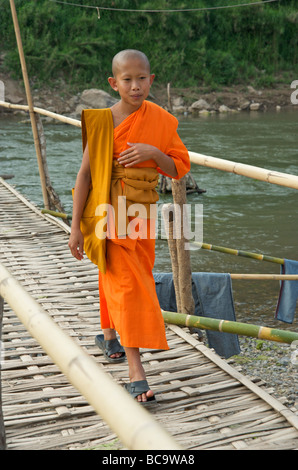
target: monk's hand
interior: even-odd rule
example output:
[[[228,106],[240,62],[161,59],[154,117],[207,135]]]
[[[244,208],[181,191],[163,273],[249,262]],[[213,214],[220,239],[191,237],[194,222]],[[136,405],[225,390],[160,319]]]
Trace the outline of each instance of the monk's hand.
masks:
[[[139,143],[129,143],[128,141],[129,148],[122,152],[119,157],[118,162],[125,167],[130,167],[147,160],[154,159],[155,155],[159,150],[155,147],[151,145],[147,144]]]
[[[84,240],[83,235],[80,229],[75,229],[71,231],[71,234],[69,240],[68,245],[72,254],[76,259],[81,260],[83,259],[83,252]]]

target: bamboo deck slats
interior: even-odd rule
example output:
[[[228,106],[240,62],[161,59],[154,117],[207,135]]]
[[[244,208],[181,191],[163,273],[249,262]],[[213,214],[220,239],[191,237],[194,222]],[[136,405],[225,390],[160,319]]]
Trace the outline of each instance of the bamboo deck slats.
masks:
[[[249,380],[190,335],[187,330],[174,325],[167,325],[167,334],[170,351],[143,350],[142,355],[149,382],[156,394],[158,404],[150,408],[150,413],[173,437],[182,448],[191,450],[216,449],[234,450],[239,449],[298,449],[298,415],[267,393],[262,383]],[[71,255],[67,246],[69,229],[62,222],[41,213],[23,198],[0,178],[0,261],[67,334],[71,337],[120,385],[128,380],[127,364],[106,364],[100,351],[94,344],[94,337],[99,331],[99,304],[97,284],[97,269],[86,259],[78,263]],[[76,390],[20,322],[14,313],[5,302],[2,336],[4,347],[2,362],[2,396],[8,449],[76,449],[97,448],[101,449],[124,448],[117,436],[95,412],[82,395]]]

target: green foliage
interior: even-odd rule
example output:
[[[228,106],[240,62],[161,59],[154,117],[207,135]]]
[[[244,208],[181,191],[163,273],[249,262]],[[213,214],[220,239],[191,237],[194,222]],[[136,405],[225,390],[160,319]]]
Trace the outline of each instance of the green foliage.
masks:
[[[111,73],[111,60],[115,53],[124,48],[142,49],[148,56],[159,83],[171,82],[174,87],[185,87],[202,85],[217,86],[251,82],[263,86],[271,86],[282,73],[297,73],[297,31],[298,15],[293,0],[255,6],[195,12],[164,13],[121,12],[102,10],[98,20],[96,9],[82,8],[55,3],[48,0],[15,0],[29,76],[37,81],[50,83],[60,77],[64,78],[72,85],[106,87],[108,77]],[[237,3],[232,0],[194,0],[186,2],[169,0],[113,0],[102,0],[99,6],[132,9],[166,9],[211,7]],[[19,78],[21,73],[9,3],[7,0],[0,0],[0,47],[5,53],[5,66]],[[79,0],[81,5],[99,5],[95,0]]]

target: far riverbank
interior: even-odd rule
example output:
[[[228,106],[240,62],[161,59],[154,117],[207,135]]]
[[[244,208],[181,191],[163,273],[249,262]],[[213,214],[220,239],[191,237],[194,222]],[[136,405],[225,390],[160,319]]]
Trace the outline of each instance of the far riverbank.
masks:
[[[176,88],[172,85],[168,86],[161,85],[157,82],[153,84],[150,99],[175,114],[184,114],[205,115],[217,113],[236,112],[263,112],[275,110],[279,111],[283,109],[296,108],[291,102],[291,97],[294,91],[289,84],[279,84],[271,88],[256,89],[249,85],[238,85],[212,90],[205,87],[189,88]],[[44,86],[40,88],[32,86],[32,92],[34,105],[56,113],[78,118],[80,117],[81,109],[85,107],[93,107],[91,103],[82,98],[84,91],[89,90],[88,86],[81,90],[72,91],[66,82],[60,80],[52,86]],[[17,81],[6,74],[0,73],[0,79],[4,84],[4,95],[5,101],[17,104],[27,104],[26,95],[22,81]],[[101,91],[107,100],[103,105],[110,106],[109,101],[118,99],[111,89],[111,94]],[[11,113],[12,111],[0,107],[0,113]]]

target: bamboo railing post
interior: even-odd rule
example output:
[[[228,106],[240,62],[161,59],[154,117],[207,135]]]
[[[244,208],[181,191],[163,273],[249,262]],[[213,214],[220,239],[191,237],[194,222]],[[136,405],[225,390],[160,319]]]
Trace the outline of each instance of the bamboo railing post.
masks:
[[[1,375],[2,359],[3,361],[2,354],[2,325],[3,319],[4,303],[4,299],[3,299],[0,294],[0,450],[6,450],[6,438],[5,431],[3,414],[2,407],[2,382]]]
[[[190,251],[188,248],[188,241],[185,236],[187,229],[186,198],[186,189],[185,176],[179,180],[172,180],[172,192],[173,196],[175,213],[174,214],[174,226],[175,230],[174,235],[176,239],[177,255],[179,274],[179,292],[181,304],[181,313],[190,314],[194,314],[195,308],[194,300],[192,294],[192,277],[190,257]]]
[[[46,187],[46,181],[44,169],[41,156],[41,152],[36,120],[33,104],[29,81],[28,76],[26,64],[22,43],[19,25],[14,0],[10,0],[10,4],[15,32],[22,71],[29,111],[34,141],[38,164],[41,183],[44,204],[46,209],[50,209],[49,204],[48,195]]]

